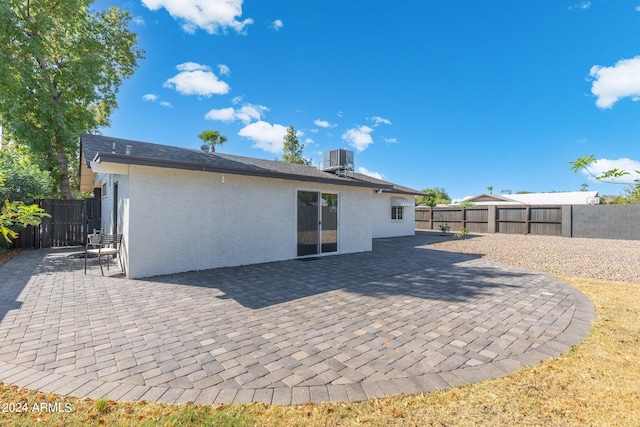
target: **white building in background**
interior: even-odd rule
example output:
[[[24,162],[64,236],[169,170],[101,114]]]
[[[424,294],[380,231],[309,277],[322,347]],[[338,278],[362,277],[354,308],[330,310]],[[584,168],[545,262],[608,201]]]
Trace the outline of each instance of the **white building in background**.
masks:
[[[538,193],[510,194],[507,195],[483,194],[466,198],[457,202],[456,204],[471,202],[478,206],[489,205],[576,205],[599,204],[598,191],[579,191],[577,192],[560,192]]]

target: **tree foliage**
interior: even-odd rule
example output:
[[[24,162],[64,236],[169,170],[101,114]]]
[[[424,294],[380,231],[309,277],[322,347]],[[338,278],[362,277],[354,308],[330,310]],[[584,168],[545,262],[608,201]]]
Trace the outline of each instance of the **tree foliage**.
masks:
[[[640,204],[640,183],[636,185],[634,186],[636,187],[628,188],[627,189],[625,193],[625,198],[627,201],[627,203],[638,204]]]
[[[416,205],[424,205],[434,207],[440,204],[450,204],[451,200],[449,196],[446,192],[444,188],[439,188],[436,187],[432,188],[423,189],[422,192],[426,194],[423,196],[418,196],[416,200]]]
[[[50,217],[45,211],[34,204],[27,205],[19,201],[10,201],[9,196],[9,192],[5,186],[4,178],[0,172],[0,198],[3,202],[0,208],[0,233],[4,237],[5,242],[9,243],[18,236],[18,228],[30,225],[39,225],[42,217]]]
[[[284,138],[283,151],[283,155],[282,160],[287,163],[293,163],[298,164],[311,165],[311,160],[304,157],[303,154],[304,144],[300,144],[300,143],[296,135],[296,132],[293,126],[290,125]]]
[[[77,155],[79,134],[109,125],[109,116],[117,107],[116,95],[124,79],[131,76],[143,53],[136,48],[137,36],[127,29],[132,15],[115,7],[95,13],[89,9],[93,0],[47,0],[31,1],[3,0],[0,4],[0,113],[0,121],[15,141],[27,145],[33,153],[41,158],[46,169],[50,171],[63,198],[71,198],[68,161]]]
[[[221,135],[219,131],[215,130],[206,130],[202,132],[197,136],[203,141],[203,143],[210,146],[212,152],[215,152],[215,146],[218,145],[222,146],[227,140],[227,138]]]
[[[591,154],[577,159],[568,163],[572,166],[570,168],[575,174],[583,170],[593,177],[596,181],[613,184],[622,184],[628,186],[624,196],[618,196],[610,199],[607,203],[611,204],[640,203],[640,179],[634,180],[635,184],[629,184],[617,181],[615,179],[630,175],[629,171],[614,168],[604,172],[599,175],[594,174],[589,168],[597,162],[595,155]],[[634,170],[636,174],[640,175],[640,170]]]
[[[6,197],[14,201],[19,201],[26,204],[31,204],[37,199],[51,196],[51,179],[49,173],[41,170],[26,148],[14,144],[0,149],[0,173],[4,176]]]
[[[590,168],[593,165],[597,162],[596,156],[592,154],[576,159],[568,164],[572,165],[570,168],[575,174],[582,170],[586,171],[590,175],[597,181],[615,184],[627,184],[615,181],[616,178],[620,178],[627,175],[630,175],[630,172],[616,168],[614,168],[597,175],[592,172]],[[640,184],[640,180],[636,180],[636,184]],[[640,174],[640,171],[635,171],[635,173]]]

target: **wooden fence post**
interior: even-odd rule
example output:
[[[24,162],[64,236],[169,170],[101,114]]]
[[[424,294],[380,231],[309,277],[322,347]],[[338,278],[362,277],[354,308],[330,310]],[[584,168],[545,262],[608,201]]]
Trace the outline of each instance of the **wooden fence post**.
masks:
[[[486,207],[488,208],[487,218],[487,232],[491,234],[495,234],[496,232],[496,226],[497,222],[496,213],[496,206],[494,205],[490,205]]]

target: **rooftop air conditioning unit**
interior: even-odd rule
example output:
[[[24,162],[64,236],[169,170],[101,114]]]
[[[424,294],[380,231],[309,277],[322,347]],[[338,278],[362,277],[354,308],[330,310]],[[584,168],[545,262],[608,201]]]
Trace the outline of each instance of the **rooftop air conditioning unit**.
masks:
[[[346,175],[349,174],[353,175],[354,167],[354,152],[346,149],[336,149],[324,153],[324,159],[321,168],[324,171],[334,172],[339,175],[342,174]]]

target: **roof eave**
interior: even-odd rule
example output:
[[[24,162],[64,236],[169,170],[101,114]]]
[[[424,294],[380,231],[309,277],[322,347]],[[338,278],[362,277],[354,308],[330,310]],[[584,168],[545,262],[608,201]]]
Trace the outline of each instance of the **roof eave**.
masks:
[[[128,164],[141,166],[158,167],[207,172],[225,173],[234,175],[253,176],[269,178],[276,178],[288,180],[296,180],[308,182],[315,182],[319,183],[370,188],[382,188],[385,190],[392,190],[392,186],[384,186],[367,182],[357,181],[336,180],[330,177],[325,178],[316,176],[289,174],[273,171],[267,169],[255,170],[231,168],[220,166],[213,166],[209,164],[186,162],[174,160],[153,159],[137,156],[98,152],[93,160],[95,162],[104,163]]]

